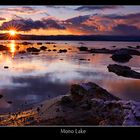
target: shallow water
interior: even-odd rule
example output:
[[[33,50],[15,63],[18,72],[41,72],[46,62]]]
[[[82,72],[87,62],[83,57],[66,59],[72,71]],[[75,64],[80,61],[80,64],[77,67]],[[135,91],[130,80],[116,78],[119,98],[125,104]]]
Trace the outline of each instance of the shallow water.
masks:
[[[126,42],[92,41],[83,41],[85,42],[77,41],[50,41],[56,44],[46,44],[47,41],[25,41],[33,43],[29,45],[23,45],[20,43],[24,41],[0,41],[0,44],[5,45],[11,50],[7,51],[0,51],[0,95],[4,95],[0,100],[0,113],[10,112],[25,109],[31,107],[36,104],[48,99],[64,94],[68,93],[71,84],[76,83],[86,82],[90,81],[96,83],[107,90],[114,95],[126,100],[130,99],[133,100],[140,101],[140,80],[139,80],[118,76],[113,73],[108,72],[107,67],[110,64],[115,64],[116,62],[112,61],[109,54],[92,54],[84,52],[80,52],[77,48],[79,46],[86,46],[90,48],[110,48],[108,49],[124,48],[128,46],[133,46],[140,45],[140,42]],[[20,51],[26,50],[26,48],[34,46],[34,47],[38,48],[43,45],[47,47],[52,50],[54,49],[58,50],[56,52],[52,51],[41,51],[38,55],[27,53],[21,54]],[[140,72],[140,65],[139,60],[140,60],[139,56],[134,56],[128,63],[124,63],[121,65],[126,65],[139,72]],[[69,51],[65,53],[57,53],[60,48],[63,49],[65,48]],[[42,45],[37,45],[37,42],[42,42]],[[89,59],[91,60],[78,60],[83,58]],[[7,101],[12,101],[12,104],[7,103]],[[111,47],[115,44],[116,48]],[[8,65],[7,69],[3,68]]]

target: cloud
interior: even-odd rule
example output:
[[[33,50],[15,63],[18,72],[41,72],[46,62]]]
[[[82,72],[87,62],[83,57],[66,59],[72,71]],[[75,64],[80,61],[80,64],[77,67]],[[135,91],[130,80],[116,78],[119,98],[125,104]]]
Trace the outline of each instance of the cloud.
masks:
[[[115,9],[120,7],[122,6],[118,6],[116,5],[117,6],[113,5],[106,5],[108,6],[104,5],[99,5],[95,6],[81,6],[75,9],[75,10],[80,11],[89,11],[100,10],[111,9]]]
[[[7,22],[2,22],[4,23],[0,26],[0,30],[9,30],[9,28],[14,27],[17,29],[18,27],[20,31],[29,31],[33,29],[47,29],[51,28],[58,29],[65,29],[65,27],[61,25],[56,21],[53,19],[47,18],[49,19],[35,20],[35,21],[31,19],[13,19]]]
[[[7,14],[7,12],[11,14],[14,14],[12,13],[23,15],[24,14],[28,15],[31,14],[35,14],[44,13],[45,12],[46,14],[46,11],[38,9],[35,7],[25,6],[21,6],[17,7],[13,6],[14,7],[0,8],[1,13],[2,12],[6,12]]]
[[[139,35],[140,37],[140,29],[138,27],[130,25],[120,24],[118,25],[114,27],[113,28],[113,32],[114,30],[117,34],[128,35]]]

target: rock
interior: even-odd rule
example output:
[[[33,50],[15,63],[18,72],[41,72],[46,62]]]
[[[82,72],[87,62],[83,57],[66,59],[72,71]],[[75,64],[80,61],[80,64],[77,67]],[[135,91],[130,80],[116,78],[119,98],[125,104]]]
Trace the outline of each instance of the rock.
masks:
[[[12,101],[7,101],[8,104],[12,104]]]
[[[138,49],[140,49],[140,46],[138,45],[135,47]]]
[[[30,54],[35,55],[39,55],[39,53],[37,52],[33,52]]]
[[[96,98],[96,99],[111,100],[120,100],[118,99],[120,98],[116,97],[108,92],[104,89],[100,87],[94,83],[89,82],[87,83],[82,83],[81,85],[75,84],[71,86],[70,92],[71,94],[74,99],[79,99],[79,100],[85,97]]]
[[[119,54],[124,53],[122,54],[126,53],[124,54],[135,55],[140,55],[140,52],[137,50],[124,48],[120,48],[122,49],[116,50],[115,51],[116,54]]]
[[[116,51],[115,50],[111,50],[104,48],[100,48],[102,49],[92,49],[88,51],[91,53],[101,53],[108,54],[112,54]]]
[[[36,107],[35,106],[32,110],[22,111],[24,112],[11,113],[10,115],[0,116],[0,126],[6,126],[19,125],[23,126],[28,125],[45,125],[88,125],[92,126],[103,125],[107,126],[122,125],[126,126],[131,125],[140,125],[140,103],[138,102],[121,100],[116,97],[101,87],[94,83],[90,82],[86,83],[78,84],[73,84],[70,91],[71,93],[67,95],[57,97],[53,99],[43,102],[43,107],[40,105]],[[75,100],[75,98],[81,98],[81,100]],[[125,107],[125,106],[129,106],[130,107]],[[24,121],[20,121],[23,120],[24,118]]]
[[[78,46],[79,51],[88,51],[88,48],[83,46],[79,47]]]
[[[9,67],[8,66],[4,66],[4,69],[8,69]]]
[[[87,60],[83,58],[80,58],[82,59],[78,59],[81,60]]]
[[[47,48],[46,46],[41,46],[40,49],[41,50],[45,51]]]
[[[40,42],[38,42],[37,45],[42,45],[42,43]]]
[[[59,53],[66,53],[68,51],[65,49],[61,49],[60,48]]]
[[[133,78],[140,79],[140,73],[137,72],[133,70],[132,71],[130,67],[118,65],[117,64],[113,64],[108,66],[107,67],[109,72],[112,72],[120,76],[128,77],[129,78]]]
[[[20,44],[25,45],[31,45],[33,43],[29,42],[23,42]]]
[[[9,48],[7,46],[1,45],[0,46],[0,51],[9,50]]]
[[[112,46],[114,48],[117,46]]]
[[[30,47],[26,49],[28,53],[29,52],[40,52],[40,50],[36,48],[32,47]]]
[[[37,112],[41,111],[40,110],[39,106],[38,108],[37,106]]]
[[[53,49],[53,51],[58,51],[55,49]]]
[[[0,100],[3,96],[4,95],[0,95]]]
[[[26,53],[26,51],[19,51],[18,53],[22,54]]]
[[[112,50],[104,48],[100,48],[102,49],[92,49],[88,51],[91,53],[98,53],[109,54],[122,55],[120,54],[134,55],[140,55],[140,52],[137,50],[125,48],[118,49]]]
[[[63,98],[62,96],[61,103],[64,104],[68,104],[72,102],[73,101],[69,98],[71,97],[65,96]]]
[[[132,57],[132,56],[126,53],[120,52],[122,53],[117,53],[112,55],[111,57],[114,61],[122,63],[128,62]]]
[[[72,99],[68,96],[63,96],[65,97],[62,97],[61,101],[61,105],[68,107],[75,107],[75,104]]]

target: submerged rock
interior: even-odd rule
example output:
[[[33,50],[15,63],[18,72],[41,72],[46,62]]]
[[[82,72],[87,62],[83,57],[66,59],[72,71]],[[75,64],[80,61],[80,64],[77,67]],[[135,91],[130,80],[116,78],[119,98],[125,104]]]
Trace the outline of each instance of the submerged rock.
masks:
[[[9,67],[8,66],[4,66],[4,69],[8,69]]]
[[[42,45],[42,43],[40,42],[38,42],[37,45]]]
[[[7,46],[1,45],[0,46],[0,51],[9,50],[9,48]]]
[[[128,77],[129,78],[133,78],[140,79],[140,73],[137,72],[133,70],[131,70],[131,68],[127,66],[123,66],[115,64],[111,64],[113,65],[109,64],[111,65],[107,66],[109,72],[112,72],[120,76]]]
[[[45,51],[47,48],[46,46],[41,46],[40,49],[41,50]]]
[[[3,96],[4,95],[0,95],[0,100]]]
[[[60,48],[59,53],[66,53],[68,51],[65,49],[61,49]]]
[[[30,47],[26,49],[28,53],[29,52],[40,52],[40,50],[36,48],[32,47]]]
[[[20,44],[25,45],[31,45],[33,43],[29,42],[23,42]]]
[[[78,46],[79,51],[88,51],[88,48],[83,46],[79,47]]]

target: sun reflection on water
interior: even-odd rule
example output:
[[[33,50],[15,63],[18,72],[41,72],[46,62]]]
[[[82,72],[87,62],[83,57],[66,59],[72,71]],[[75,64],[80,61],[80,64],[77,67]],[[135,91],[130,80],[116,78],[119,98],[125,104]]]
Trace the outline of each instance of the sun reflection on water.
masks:
[[[16,48],[15,40],[11,40],[10,45],[10,51],[12,55],[12,57],[13,59],[15,54]]]

